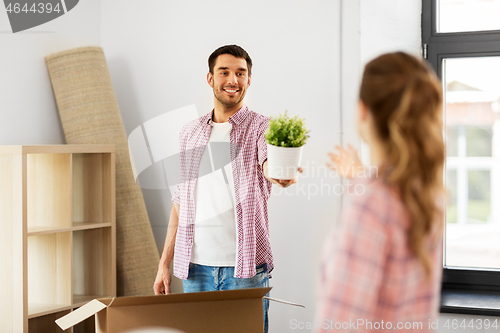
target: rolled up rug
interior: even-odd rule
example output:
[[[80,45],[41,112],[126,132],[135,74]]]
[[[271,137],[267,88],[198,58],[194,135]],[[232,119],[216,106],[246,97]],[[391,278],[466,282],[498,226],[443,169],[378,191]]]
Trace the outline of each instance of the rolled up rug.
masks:
[[[140,187],[135,183],[129,153],[127,137],[123,124],[103,50],[99,47],[82,47],[49,55],[45,58],[58,108],[67,144],[116,144],[116,228],[117,296],[147,295],[152,293],[159,260],[157,249]]]

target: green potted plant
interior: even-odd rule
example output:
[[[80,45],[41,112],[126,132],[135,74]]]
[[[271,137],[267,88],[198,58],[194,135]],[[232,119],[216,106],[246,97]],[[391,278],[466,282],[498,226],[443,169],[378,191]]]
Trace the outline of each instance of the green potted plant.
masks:
[[[309,136],[304,124],[304,120],[296,116],[292,117],[288,117],[286,110],[284,115],[279,115],[270,119],[269,126],[265,134],[265,138],[267,143],[268,159],[268,176],[275,179],[295,179],[299,168],[302,156],[302,149]]]

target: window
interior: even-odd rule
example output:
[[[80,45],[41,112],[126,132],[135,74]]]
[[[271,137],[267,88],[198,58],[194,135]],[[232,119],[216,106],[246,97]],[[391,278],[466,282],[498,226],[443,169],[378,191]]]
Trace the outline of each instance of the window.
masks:
[[[446,167],[446,183],[450,197],[447,204],[446,227],[445,266],[452,267],[500,269],[500,219],[498,210],[492,203],[500,201],[499,193],[494,191],[494,181],[500,177],[497,173],[498,162],[493,156],[493,146],[500,146],[500,133],[495,133],[495,125],[500,123],[500,114],[498,108],[500,97],[500,57],[471,57],[467,58],[444,58],[442,65],[442,76],[444,91],[444,113],[447,148]]]
[[[423,0],[422,25],[423,54],[442,80],[444,96],[443,116],[445,127],[446,152],[445,183],[448,190],[443,268],[443,290],[477,290],[500,291],[500,0]],[[492,315],[492,312],[445,311],[441,311]]]
[[[438,0],[437,5],[437,32],[444,33],[454,32],[483,31],[496,30],[500,29],[500,0]]]

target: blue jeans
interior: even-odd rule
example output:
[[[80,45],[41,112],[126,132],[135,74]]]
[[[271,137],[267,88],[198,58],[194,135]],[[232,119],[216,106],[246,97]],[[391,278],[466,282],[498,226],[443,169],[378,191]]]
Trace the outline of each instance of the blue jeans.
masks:
[[[267,264],[260,265],[256,268],[257,272],[256,275],[250,278],[234,278],[234,267],[221,267],[207,266],[190,263],[189,269],[188,278],[183,280],[183,291],[186,293],[191,292],[240,289],[251,288],[269,287],[269,280],[267,268]],[[263,298],[264,333],[268,333],[268,318],[269,300]]]

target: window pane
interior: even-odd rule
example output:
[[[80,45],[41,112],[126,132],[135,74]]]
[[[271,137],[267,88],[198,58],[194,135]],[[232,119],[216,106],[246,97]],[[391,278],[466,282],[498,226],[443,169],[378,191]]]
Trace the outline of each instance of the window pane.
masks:
[[[488,157],[492,156],[492,126],[484,128],[473,126],[468,126],[466,131],[467,147],[467,156],[473,157],[476,156],[481,156]]]
[[[446,185],[448,192],[446,215],[446,236],[445,266],[481,268],[500,268],[500,103],[500,57],[479,57],[444,59],[443,64],[443,82],[445,90],[445,127],[447,149],[446,168]]]
[[[446,155],[449,156],[457,156],[458,153],[457,149],[458,145],[458,136],[459,128],[457,127],[448,126],[446,129]]]
[[[447,170],[446,175],[446,182],[448,194],[447,200],[447,204],[446,215],[447,223],[452,223],[457,224],[457,174],[456,170]]]
[[[453,32],[476,31],[500,30],[500,0],[438,0],[438,19],[437,30],[442,33]]]
[[[490,171],[474,170],[468,170],[468,216],[467,223],[474,224],[487,223],[490,219],[490,183],[491,185]]]

